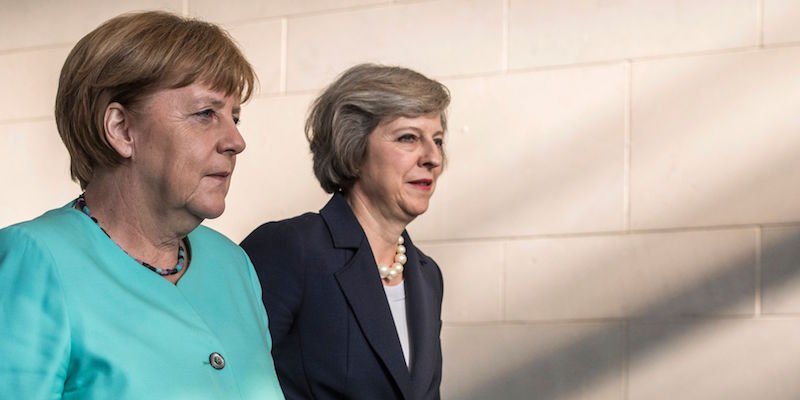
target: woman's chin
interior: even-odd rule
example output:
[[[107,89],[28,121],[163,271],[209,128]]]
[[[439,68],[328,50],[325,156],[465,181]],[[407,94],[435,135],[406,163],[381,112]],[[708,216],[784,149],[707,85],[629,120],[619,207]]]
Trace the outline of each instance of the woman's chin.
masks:
[[[409,219],[408,224],[416,218],[422,216],[426,212],[428,208],[428,203],[424,204],[414,205],[408,207],[404,210],[405,214],[409,217],[410,221]]]
[[[195,216],[202,220],[209,219],[214,219],[220,217],[223,213],[225,209],[225,205],[224,201],[220,202],[213,202],[215,203],[197,205],[189,208],[190,213]]]

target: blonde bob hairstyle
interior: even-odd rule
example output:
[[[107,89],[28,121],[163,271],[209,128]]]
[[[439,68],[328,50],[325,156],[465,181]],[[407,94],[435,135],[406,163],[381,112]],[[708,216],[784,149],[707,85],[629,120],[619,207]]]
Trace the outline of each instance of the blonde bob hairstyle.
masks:
[[[410,69],[400,67],[369,64],[359,64],[342,73],[313,103],[305,124],[305,131],[313,157],[313,170],[322,188],[329,193],[337,191],[347,192],[358,179],[358,172],[366,154],[368,137],[382,121],[389,121],[401,117],[413,118],[436,112],[441,114],[442,128],[446,131],[446,109],[450,101],[449,91],[444,85]]]
[[[110,168],[121,164],[122,158],[107,142],[103,125],[105,110],[110,103],[116,102],[136,113],[137,107],[143,99],[159,90],[184,87],[194,83],[203,83],[213,90],[237,96],[244,102],[250,98],[256,78],[254,70],[226,31],[211,23],[181,17],[165,12],[153,11],[120,15],[107,21],[81,39],[70,52],[61,71],[55,105],[55,117],[59,134],[69,153],[71,176],[84,189],[90,181],[96,168]]]

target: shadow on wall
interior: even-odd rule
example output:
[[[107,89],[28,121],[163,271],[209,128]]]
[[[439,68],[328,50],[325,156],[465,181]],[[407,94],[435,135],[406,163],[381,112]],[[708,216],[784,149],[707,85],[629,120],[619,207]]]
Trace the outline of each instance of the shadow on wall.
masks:
[[[730,322],[730,329],[715,330],[715,335],[737,329],[737,323],[770,324],[777,322],[768,318],[754,319],[754,313],[731,312],[731,309],[752,309],[758,288],[762,300],[767,292],[771,296],[800,285],[800,230],[796,230],[775,241],[762,244],[763,276],[760,287],[755,287],[758,260],[752,251],[739,254],[683,287],[675,288],[667,295],[634,305],[621,315],[595,322],[558,322],[514,324],[507,322],[499,338],[491,326],[469,325],[449,325],[444,333],[445,347],[449,340],[472,341],[472,346],[459,346],[460,351],[470,351],[445,361],[445,379],[461,379],[446,387],[445,398],[464,399],[650,398],[682,398],[675,395],[690,393],[693,398],[797,398],[800,394],[800,384],[783,378],[789,366],[798,367],[792,360],[798,355],[794,348],[789,355],[773,351],[781,344],[767,343],[761,348],[726,346],[739,353],[732,356],[720,356],[725,350],[706,349],[696,344],[697,337],[713,327],[724,327]],[[715,185],[716,193],[696,203],[669,212],[681,223],[716,213],[721,203],[731,212],[744,193],[740,176],[772,177],[776,174],[785,174],[797,162],[782,151],[780,158],[766,156],[757,160],[769,163],[769,168],[759,168],[753,173],[753,165],[730,165],[728,178]],[[686,376],[687,381],[668,381],[672,377],[656,377],[646,366],[672,348],[684,353],[690,342],[690,352],[705,353],[708,359],[696,361],[700,364],[725,371],[718,378],[712,368],[704,376]],[[719,103],[719,113],[701,116],[696,131],[675,132],[670,140],[692,143],[695,134],[714,124],[717,117],[744,112],[742,102],[732,96]],[[723,69],[718,65],[695,75],[675,77],[685,87],[700,87],[709,79],[740,76],[739,65],[730,65]],[[505,199],[506,208],[494,211],[513,216],[517,207],[529,207],[521,199],[536,199],[535,187],[530,186],[517,199]],[[589,171],[578,179],[562,179],[550,189],[576,193],[575,187],[605,172]],[[522,342],[553,343],[549,349],[532,351]],[[609,250],[596,264],[614,265],[616,254]],[[755,363],[776,356],[770,368],[753,371]],[[563,286],[551,292],[560,296],[583,295]],[[631,387],[630,376],[650,384],[647,388]],[[780,194],[780,187],[770,178],[768,195]],[[653,107],[669,102],[652,96],[645,99]],[[660,96],[672,96],[670,82],[664,82]],[[518,168],[525,168],[529,160],[521,157],[511,162]],[[484,213],[473,224],[490,223],[491,213]],[[687,374],[702,371],[701,365],[686,365]],[[780,121],[768,126],[781,130],[793,129]],[[768,88],[754,88],[773,92],[775,79],[769,79]],[[795,329],[800,328],[796,321],[781,321]],[[637,167],[648,169],[647,161],[637,160]],[[695,312],[697,301],[707,302]],[[749,360],[753,360],[754,365],[737,365]],[[647,179],[651,174],[646,172],[638,176]],[[463,377],[476,377],[473,381],[463,381]],[[753,98],[762,98],[764,93],[755,93]],[[773,387],[779,380],[783,382],[780,388]],[[741,288],[742,283],[749,283],[751,287]],[[654,388],[663,388],[656,396]],[[583,325],[579,333],[573,328]],[[788,143],[790,149],[799,143]],[[670,372],[680,368],[672,366]]]
[[[470,399],[494,399],[626,398],[620,392],[620,382],[626,368],[633,375],[636,369],[646,367],[648,362],[670,351],[685,352],[687,346],[693,346],[691,352],[709,352],[696,358],[698,363],[708,363],[707,376],[693,376],[703,370],[703,365],[685,365],[688,376],[701,382],[655,382],[651,372],[641,372],[640,378],[651,383],[645,392],[663,386],[656,398],[683,398],[674,395],[692,393],[691,398],[796,398],[800,393],[800,383],[783,383],[783,388],[770,388],[769,377],[786,382],[781,375],[796,368],[797,349],[775,354],[775,344],[766,343],[753,347],[746,343],[736,346],[730,345],[718,351],[700,348],[699,342],[719,340],[719,328],[736,330],[741,322],[792,323],[789,331],[796,332],[800,325],[794,321],[708,318],[710,314],[725,315],[729,304],[753,303],[754,291],[718,291],[718,282],[741,281],[742,276],[755,275],[755,259],[745,257],[670,296],[633,311],[631,319],[608,322],[586,322],[583,336],[570,333],[576,323],[523,324],[513,326],[501,337],[485,335],[485,341],[476,341],[469,355],[457,357],[460,365],[449,364],[445,359],[445,368],[453,367],[470,370],[473,374],[488,367],[485,362],[495,360],[503,371],[494,376],[487,376],[484,383],[445,393],[445,398]],[[773,243],[765,243],[763,250],[763,279],[760,293],[774,296],[782,291],[800,286],[800,229],[792,229]],[[673,310],[685,308],[685,300],[706,296],[713,292],[716,306],[703,315],[675,315]],[[547,350],[528,355],[522,341],[543,340],[562,342]],[[451,327],[447,334],[452,339],[462,329],[473,333],[482,326],[467,325]],[[773,355],[784,358],[764,366],[757,365],[759,361],[773,361]],[[738,352],[727,359],[722,353],[731,350]],[[703,338],[705,329],[711,329],[711,338]],[[629,398],[652,398],[653,392],[646,397],[633,395]],[[726,382],[732,377],[741,378],[734,382]],[[694,389],[683,385],[697,385]],[[751,365],[740,365],[750,360]],[[719,377],[714,375],[726,369]],[[770,332],[765,332],[769,341]]]

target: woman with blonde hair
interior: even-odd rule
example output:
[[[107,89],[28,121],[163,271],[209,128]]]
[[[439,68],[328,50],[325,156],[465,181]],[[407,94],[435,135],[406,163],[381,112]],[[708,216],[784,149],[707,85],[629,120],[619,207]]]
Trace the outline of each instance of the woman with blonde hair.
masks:
[[[26,399],[59,398],[92,399],[283,399],[271,356],[267,317],[260,299],[262,292],[247,254],[222,235],[199,224],[222,214],[237,155],[246,147],[237,127],[241,104],[251,96],[255,77],[253,70],[226,32],[214,25],[161,12],[145,12],[119,16],[109,20],[81,39],[69,54],[61,72],[56,100],[56,125],[70,156],[71,172],[84,191],[78,198],[37,218],[0,230],[0,352],[6,361],[0,364],[0,386],[3,398]]]

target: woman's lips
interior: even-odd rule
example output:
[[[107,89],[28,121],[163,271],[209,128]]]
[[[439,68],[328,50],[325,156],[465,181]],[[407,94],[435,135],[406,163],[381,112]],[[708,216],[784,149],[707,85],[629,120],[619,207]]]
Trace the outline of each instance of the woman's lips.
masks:
[[[409,182],[410,184],[419,189],[428,191],[432,189],[432,180],[430,179],[420,179],[418,180],[414,180]]]
[[[226,172],[221,172],[217,173],[209,174],[206,176],[209,177],[213,179],[222,181],[226,181],[230,175],[230,173]]]

